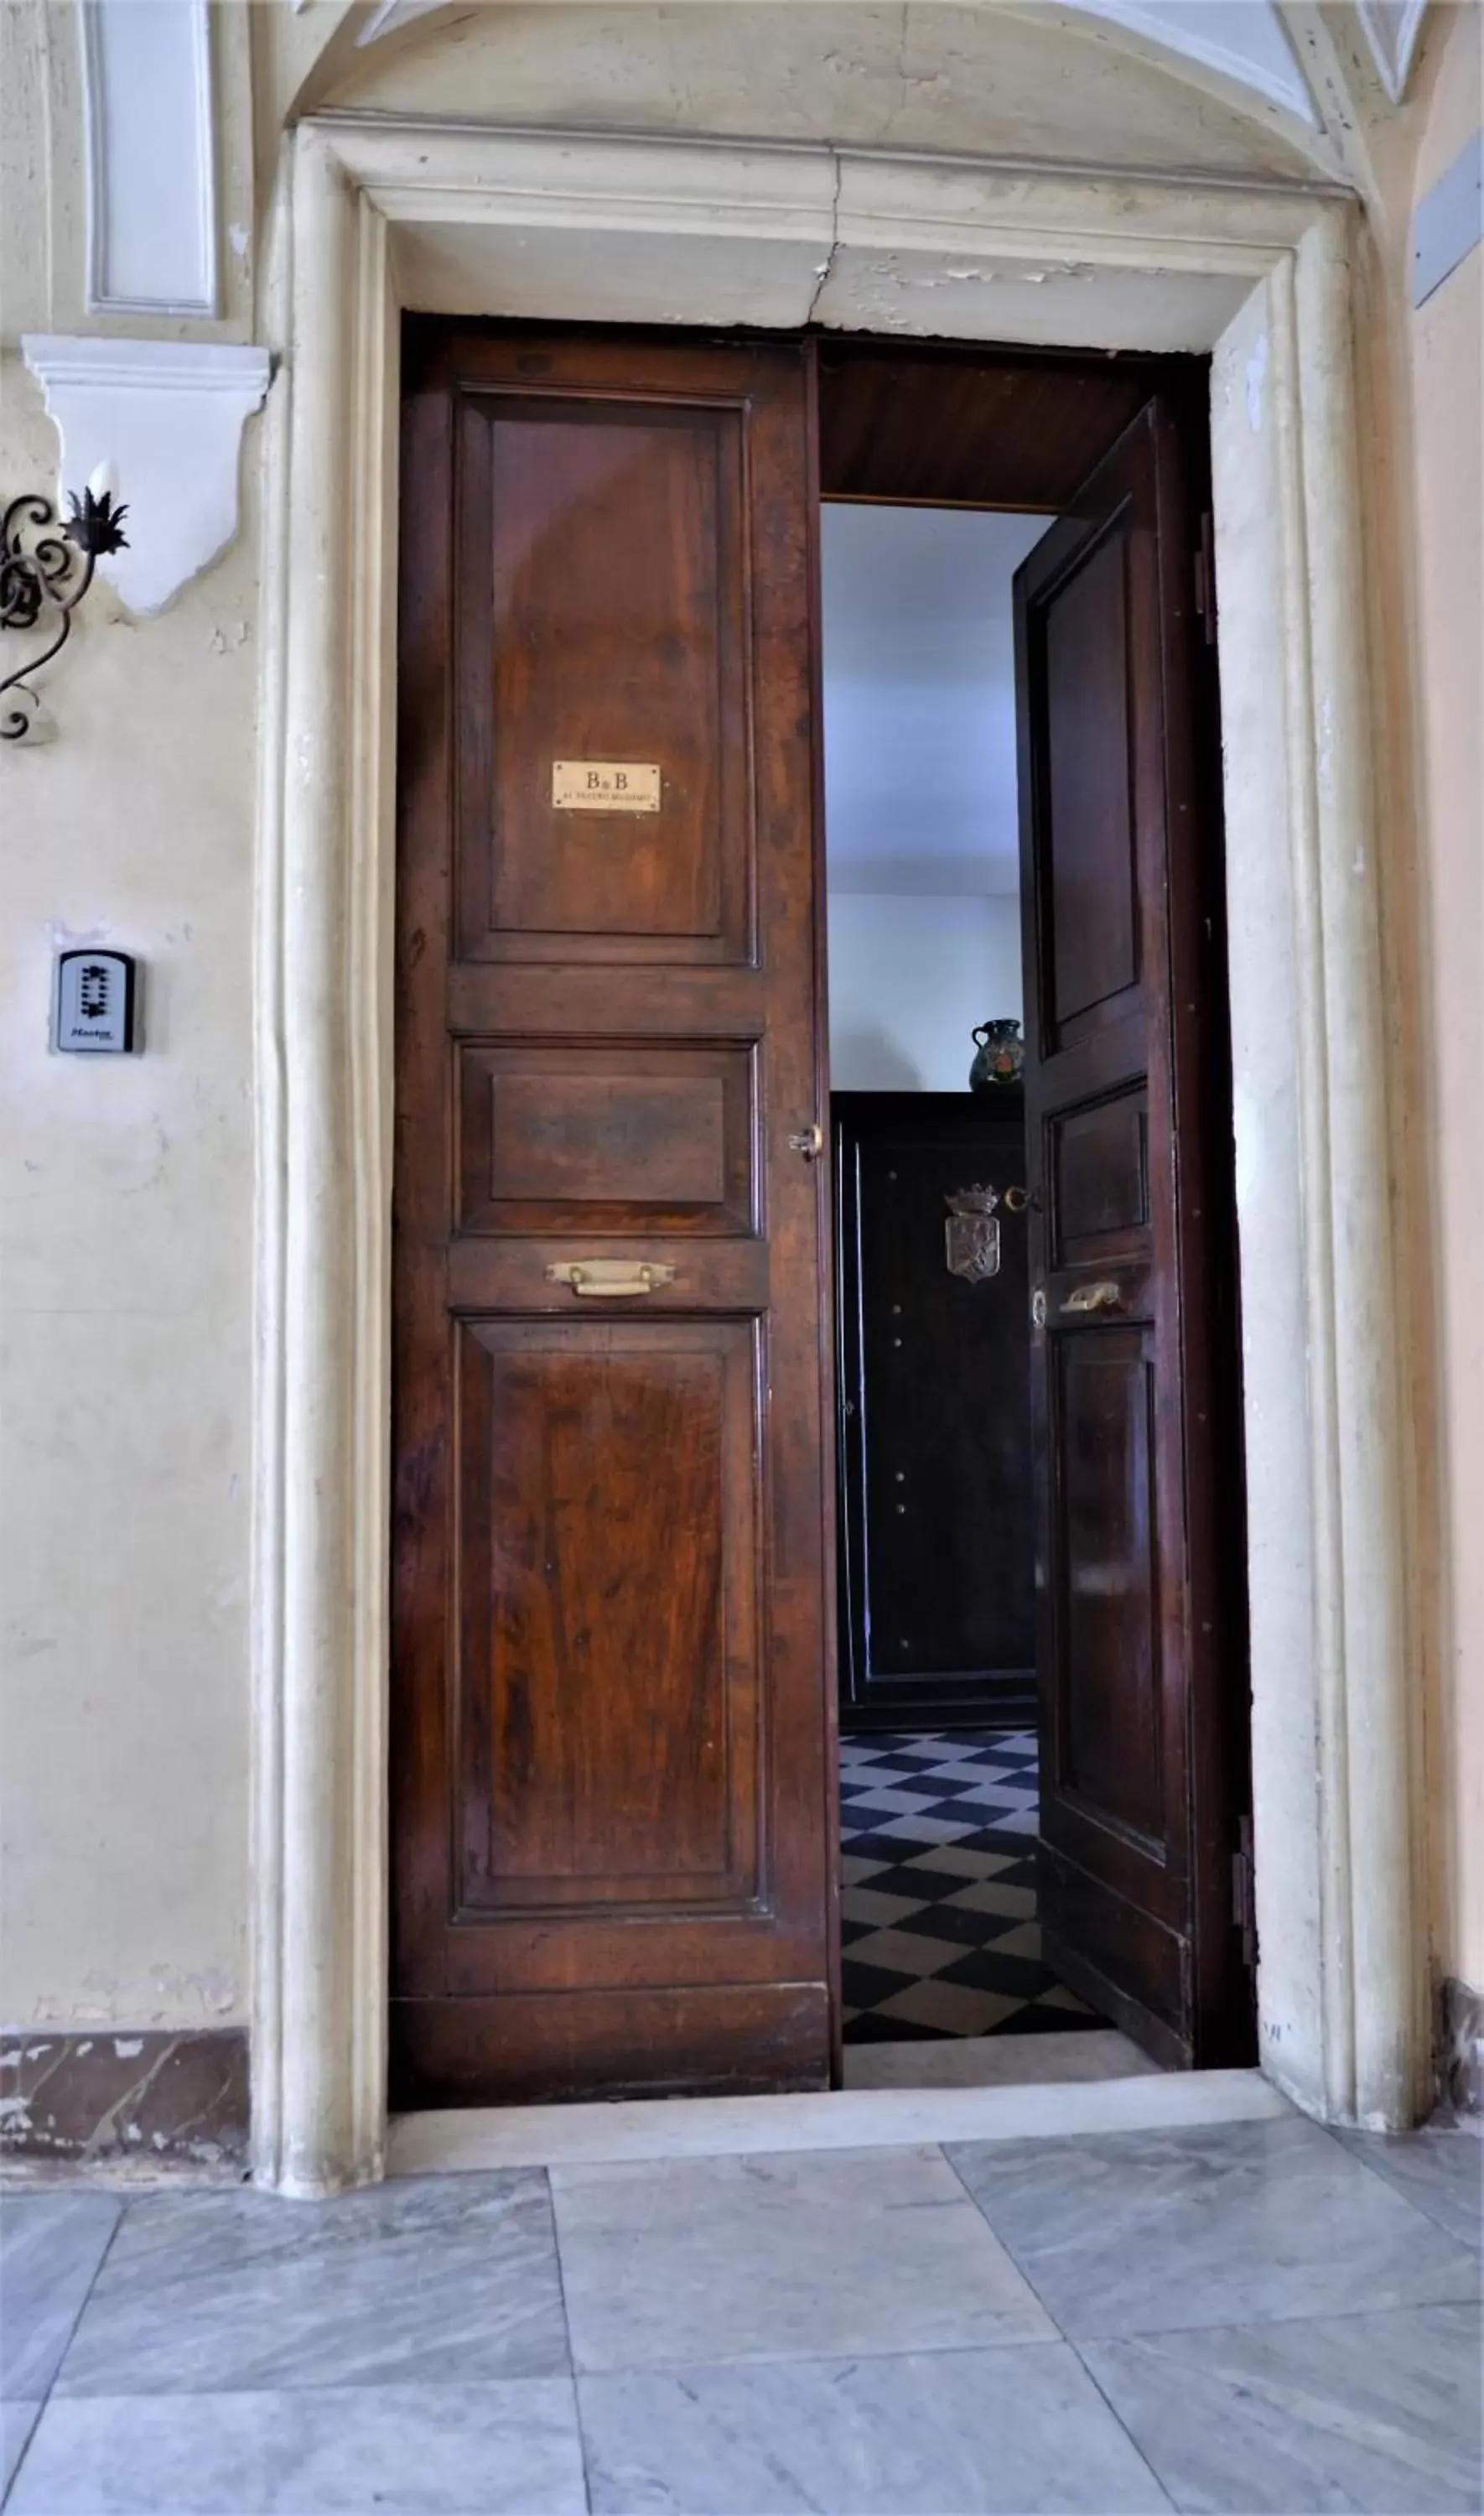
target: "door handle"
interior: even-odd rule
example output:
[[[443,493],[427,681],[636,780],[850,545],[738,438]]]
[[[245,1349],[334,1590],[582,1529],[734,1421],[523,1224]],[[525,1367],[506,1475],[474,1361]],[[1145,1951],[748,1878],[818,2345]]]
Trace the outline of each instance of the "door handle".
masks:
[[[1088,1315],[1106,1310],[1121,1310],[1124,1306],[1124,1293],[1120,1283],[1110,1279],[1102,1279],[1075,1288],[1060,1305],[1062,1314]]]
[[[788,1135],[787,1142],[789,1150],[810,1160],[818,1158],[824,1151],[824,1133],[822,1125],[816,1121],[805,1128],[792,1132]]]
[[[1003,1195],[1003,1201],[1006,1211],[1010,1214],[1020,1214],[1030,1210],[1040,1211],[1041,1201],[1039,1192],[1019,1185],[1007,1187]]]
[[[660,1262],[592,1258],[550,1264],[544,1272],[549,1282],[567,1285],[575,1295],[605,1298],[640,1296],[676,1279],[676,1266]]]

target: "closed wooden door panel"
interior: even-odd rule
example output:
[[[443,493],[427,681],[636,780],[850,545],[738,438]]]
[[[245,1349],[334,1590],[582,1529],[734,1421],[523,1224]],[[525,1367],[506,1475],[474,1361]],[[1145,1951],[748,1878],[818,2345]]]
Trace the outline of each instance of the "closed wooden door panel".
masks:
[[[1022,1183],[1024,1152],[1021,1093],[1011,1086],[1001,1094],[840,1093],[834,1096],[838,1211],[842,1586],[844,1609],[843,1708],[858,1724],[1019,1723],[1034,1715],[1026,1218],[1001,1207],[999,1273],[976,1282],[949,1271],[945,1230],[953,1195],[977,1183],[1004,1192]]]
[[[1219,832],[1200,744],[1201,658],[1192,594],[1198,521],[1190,486],[1190,439],[1169,404],[1149,402],[1016,575],[1016,618],[1027,1018],[1027,1164],[1035,1196],[1030,1254],[1041,1318],[1033,1338],[1032,1391],[1038,1477],[1037,1614],[1042,1740],[1042,1925],[1052,1964],[1168,2063],[1217,2062],[1250,2056],[1253,2013],[1230,1883],[1245,1787],[1245,1654],[1240,1573],[1240,1457],[1234,1434],[1236,1358]]]
[[[405,363],[395,1252],[392,2089],[400,2105],[636,2091],[821,2085],[829,2078],[833,1753],[821,1416],[821,1182],[786,1142],[816,1114],[806,377],[802,351],[412,327]]]

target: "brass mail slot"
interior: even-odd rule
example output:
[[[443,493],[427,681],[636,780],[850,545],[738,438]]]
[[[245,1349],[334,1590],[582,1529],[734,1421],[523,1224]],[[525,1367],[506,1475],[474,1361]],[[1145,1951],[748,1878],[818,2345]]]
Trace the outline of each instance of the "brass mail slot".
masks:
[[[567,1285],[576,1295],[607,1298],[640,1296],[676,1279],[676,1266],[660,1262],[591,1258],[550,1264],[545,1271],[547,1281]]]

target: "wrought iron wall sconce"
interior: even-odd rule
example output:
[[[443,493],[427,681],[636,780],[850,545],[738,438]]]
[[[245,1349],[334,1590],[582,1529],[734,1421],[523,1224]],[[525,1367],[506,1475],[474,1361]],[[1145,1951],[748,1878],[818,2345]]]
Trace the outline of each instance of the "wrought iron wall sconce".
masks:
[[[12,501],[0,521],[0,629],[53,631],[49,644],[0,680],[0,739],[21,740],[31,730],[40,701],[29,678],[58,654],[69,636],[72,615],[91,585],[98,558],[128,546],[121,523],[129,510],[117,502],[117,478],[112,464],[102,464],[90,478],[81,500],[71,493],[67,521],[61,524],[52,504],[38,493],[24,493]]]

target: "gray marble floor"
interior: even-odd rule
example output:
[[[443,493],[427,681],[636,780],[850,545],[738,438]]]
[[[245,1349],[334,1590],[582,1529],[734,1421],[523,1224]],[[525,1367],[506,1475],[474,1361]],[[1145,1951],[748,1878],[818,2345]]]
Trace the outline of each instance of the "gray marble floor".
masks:
[[[14,2516],[256,2516],[375,2509],[383,2516],[968,2516],[1046,2510],[1381,2511],[1409,2516],[1480,2508],[1480,2206],[1484,2145],[1462,2132],[1389,2144],[1288,2118],[1158,2133],[517,2170],[409,2179],[314,2206],[222,2189],[117,2197],[65,2188],[0,2197],[0,2437]]]

